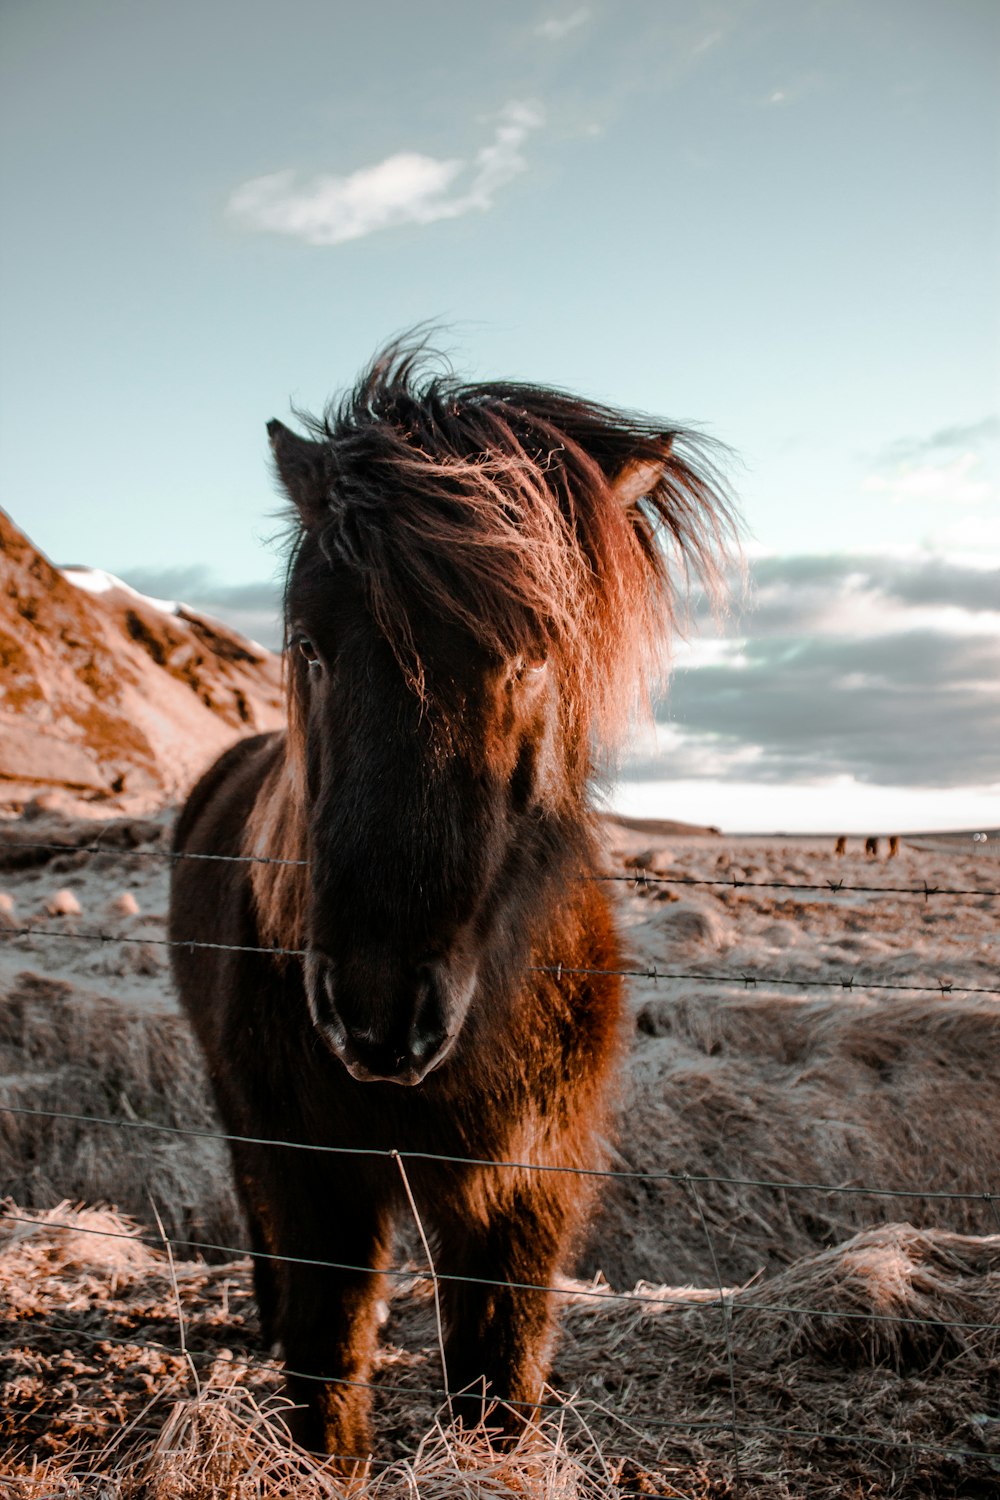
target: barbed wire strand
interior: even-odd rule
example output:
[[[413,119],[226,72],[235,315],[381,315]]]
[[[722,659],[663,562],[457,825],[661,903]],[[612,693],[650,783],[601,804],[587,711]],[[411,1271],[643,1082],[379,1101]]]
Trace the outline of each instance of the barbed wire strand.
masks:
[[[575,1284],[559,1286],[438,1271],[437,1278],[443,1282],[539,1292],[571,1299],[592,1299],[604,1305],[623,1303],[634,1309],[646,1307],[681,1307],[689,1311],[716,1306],[715,1294],[700,1300],[681,1296],[662,1296],[639,1292],[620,1292]],[[431,1270],[407,1266],[384,1268],[215,1243],[172,1236],[169,1241],[174,1247],[227,1254],[239,1259],[263,1260],[407,1280],[433,1281]],[[948,1327],[971,1332],[998,1332],[1000,1324],[892,1314],[740,1301],[734,1303],[734,1311],[766,1314],[825,1317],[840,1320],[934,1328]],[[80,1233],[125,1240],[158,1249],[161,1241],[149,1236],[21,1215],[0,1206],[0,1218],[37,1229],[52,1228],[71,1233]],[[740,1295],[737,1288],[729,1296]]]
[[[675,1183],[682,1185],[688,1180],[706,1184],[893,1198],[991,1202],[996,1213],[995,1194],[982,1190],[957,1191],[916,1188],[885,1188],[863,1185],[736,1177],[678,1172],[591,1168],[549,1163],[536,1163],[488,1158],[477,1158],[415,1150],[406,1150],[401,1153],[407,1159],[471,1166],[569,1174],[603,1178]],[[86,1114],[39,1109],[34,1107],[0,1104],[0,1112],[131,1129],[141,1129],[241,1144],[272,1146],[325,1153],[392,1158],[392,1149],[384,1148],[318,1144],[273,1138],[233,1135],[196,1127],[184,1127],[131,1118],[94,1116]]]
[[[820,891],[830,893],[901,894],[914,895],[927,899],[932,896],[1000,896],[1000,890],[982,887],[960,888],[928,885],[926,881],[914,886],[850,884],[844,881],[760,881],[737,877],[668,876],[639,869],[625,873],[601,872],[580,877],[585,880],[629,883],[635,886],[668,885]],[[93,856],[161,859],[170,862],[186,860],[215,862],[310,867],[311,860],[253,854],[234,855],[169,849],[140,849],[98,844],[86,845],[46,841],[0,841],[0,849],[15,853],[24,850],[50,851],[63,855],[83,854]]]
[[[471,1157],[409,1149],[398,1152],[404,1159],[474,1167],[486,1167],[632,1181],[668,1182],[683,1186],[689,1181],[704,1184],[862,1196],[990,1203],[1000,1226],[995,1194],[987,1190],[962,1191],[913,1188],[886,1188],[863,1185],[753,1178],[681,1172],[582,1167],[569,1165]],[[144,1120],[137,1117],[108,1117],[0,1103],[0,1113],[134,1130],[143,1130],[241,1144],[283,1148],[338,1155],[371,1156],[391,1160],[396,1153],[393,1148],[336,1145],[232,1134],[199,1127],[186,1127]]]
[[[163,859],[172,862],[185,860],[248,864],[285,865],[308,867],[313,863],[307,859],[301,859],[251,854],[233,855],[158,848],[151,849],[129,848],[108,844],[80,845],[55,841],[25,840],[0,840],[0,850],[15,853],[22,850],[49,851],[64,855],[82,854],[92,856]]]
[[[814,882],[798,881],[762,881],[732,876],[705,877],[667,876],[638,869],[627,873],[602,872],[582,878],[589,880],[626,883],[638,888],[661,885],[720,887],[731,889],[756,889],[813,891],[827,893],[902,894],[918,896],[926,900],[933,896],[965,897],[970,896],[1000,896],[1000,891],[984,887],[962,888],[931,886],[926,881],[917,886],[864,885],[830,880]]]
[[[643,968],[589,967],[557,963],[526,966],[526,972],[568,976],[628,977],[659,981],[710,983],[752,989],[760,987],[830,988],[848,992],[887,991],[921,994],[979,994],[1000,996],[1000,987],[962,985],[940,979],[917,984],[870,980],[853,975],[821,979],[802,975],[780,976],[745,971],[719,974],[660,970],[654,965]],[[79,941],[165,947],[178,949],[219,951],[301,958],[308,957],[307,950],[270,946],[214,942],[192,939],[174,939],[106,932],[73,931],[31,926],[0,930],[0,939],[25,938],[54,938],[68,942]]]
[[[1000,995],[1000,988],[963,985],[941,980],[929,981],[922,984],[907,984],[859,978],[856,974],[824,979],[807,977],[803,975],[779,976],[762,973],[739,972],[718,974],[666,971],[653,965],[643,969],[577,967],[564,964],[528,966],[530,972],[542,972],[565,975],[617,976],[662,981],[712,983],[751,989],[774,987],[813,988],[831,988],[849,992],[874,990],[926,994],[975,994]]]

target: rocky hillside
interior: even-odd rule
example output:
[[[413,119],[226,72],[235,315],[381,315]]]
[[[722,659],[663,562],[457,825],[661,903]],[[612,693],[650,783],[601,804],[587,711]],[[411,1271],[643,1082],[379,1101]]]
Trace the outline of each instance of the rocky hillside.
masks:
[[[96,804],[148,809],[182,792],[217,753],[238,736],[279,726],[283,719],[279,658],[217,622],[180,606],[147,599],[113,577],[83,569],[58,570],[0,510],[0,805],[16,806],[53,789]]]

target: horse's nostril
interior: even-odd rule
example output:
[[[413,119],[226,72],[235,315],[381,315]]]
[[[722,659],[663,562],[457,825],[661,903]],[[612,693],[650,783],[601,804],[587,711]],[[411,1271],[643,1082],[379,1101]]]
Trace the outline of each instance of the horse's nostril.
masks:
[[[447,1034],[443,1030],[435,1033],[414,1038],[411,1046],[410,1055],[413,1063],[419,1066],[433,1059],[441,1050],[447,1039]]]
[[[381,1039],[376,1029],[369,1025],[358,1023],[344,1022],[345,1030],[348,1037],[352,1042],[361,1047],[378,1046]]]
[[[307,992],[312,1020],[326,1045],[358,1080],[383,1080],[411,1084],[418,1083],[449,1054],[465,1007],[461,1005],[456,1016],[454,981],[447,961],[436,956],[395,968],[384,955],[350,954],[334,961],[318,946],[311,951],[307,965]]]
[[[306,987],[309,1007],[314,1024],[321,1029],[342,1029],[342,1023],[337,1012],[336,999],[336,984],[333,967],[325,957],[314,952],[309,955],[306,968]]]

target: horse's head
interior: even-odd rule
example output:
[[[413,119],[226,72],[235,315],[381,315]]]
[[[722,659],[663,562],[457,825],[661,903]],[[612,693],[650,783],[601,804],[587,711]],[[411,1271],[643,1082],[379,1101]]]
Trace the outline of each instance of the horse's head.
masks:
[[[410,357],[396,353],[375,364],[352,395],[304,440],[275,421],[268,426],[279,475],[296,508],[297,532],[286,592],[289,728],[285,759],[253,834],[260,853],[280,847],[309,866],[256,866],[253,875],[263,931],[304,946],[306,987],[313,1025],[355,1078],[416,1084],[449,1056],[487,971],[523,966],[539,907],[580,846],[596,735],[620,723],[649,649],[671,617],[663,536],[706,572],[725,514],[707,478],[674,452],[671,433],[554,392],[515,386],[461,386],[439,377],[414,390]]]

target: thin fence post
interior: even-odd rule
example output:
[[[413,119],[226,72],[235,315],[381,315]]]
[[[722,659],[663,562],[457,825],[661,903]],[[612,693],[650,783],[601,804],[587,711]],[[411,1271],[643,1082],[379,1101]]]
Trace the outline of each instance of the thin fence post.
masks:
[[[731,1411],[731,1426],[735,1489],[738,1498],[742,1494],[739,1428],[735,1375],[735,1362],[731,1323],[732,1312],[731,1299],[727,1300],[715,1251],[714,1244],[696,1185],[692,1178],[684,1173],[684,1180],[692,1195],[708,1246],[719,1295],[719,1304],[725,1340]]]

